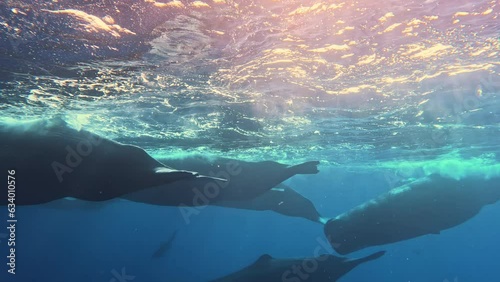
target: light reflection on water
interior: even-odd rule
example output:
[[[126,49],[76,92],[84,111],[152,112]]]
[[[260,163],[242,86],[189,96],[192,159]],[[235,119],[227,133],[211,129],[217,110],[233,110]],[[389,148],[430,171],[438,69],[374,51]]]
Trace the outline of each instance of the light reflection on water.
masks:
[[[16,1],[1,5],[2,53],[2,112],[4,116],[64,115],[68,121],[76,120],[88,129],[118,140],[143,146],[152,150],[180,148],[193,151],[226,152],[244,157],[298,158],[316,155],[332,161],[337,155],[350,162],[397,157],[433,156],[447,154],[452,149],[468,154],[472,147],[498,152],[494,136],[498,136],[500,78],[498,74],[498,5],[493,1],[466,2],[444,1],[339,2],[335,1],[249,1],[169,2],[141,2],[129,5],[127,1],[117,1],[114,6],[97,2],[62,1],[42,4],[32,1]]]

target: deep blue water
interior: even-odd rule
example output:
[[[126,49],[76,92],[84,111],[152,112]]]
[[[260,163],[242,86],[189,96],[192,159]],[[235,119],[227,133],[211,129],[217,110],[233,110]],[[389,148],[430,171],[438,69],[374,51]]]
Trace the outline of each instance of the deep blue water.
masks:
[[[19,209],[18,248],[18,262],[15,280],[2,273],[3,281],[110,281],[113,277],[112,269],[120,272],[123,267],[127,274],[135,277],[134,281],[203,281],[229,273],[251,263],[264,252],[277,257],[291,257],[312,256],[315,248],[325,239],[321,226],[304,220],[285,217],[268,212],[253,212],[213,207],[207,207],[186,226],[176,207],[154,207],[123,202],[104,207],[87,210],[64,211],[38,207]],[[387,255],[377,261],[362,265],[344,277],[341,281],[441,281],[457,279],[461,281],[496,281],[499,255],[497,241],[500,231],[496,223],[500,212],[500,206],[485,207],[480,215],[458,227],[443,232],[439,235],[430,235],[390,245],[373,248],[387,250]],[[315,201],[320,211],[326,215],[333,215],[372,197],[387,188],[384,182],[378,181],[376,176],[353,174],[344,176],[344,185],[334,184],[326,173],[315,177],[304,177],[296,181],[289,181],[290,185],[300,187],[301,192]],[[173,230],[180,230],[171,250],[163,258],[151,259],[151,255]],[[373,251],[367,250],[350,255],[354,257]],[[6,248],[3,243],[0,251],[5,252]]]
[[[0,120],[62,117],[66,122],[120,142],[141,146],[155,157],[199,153],[254,161],[271,160],[292,164],[307,160],[321,160],[319,175],[294,177],[286,183],[311,200],[322,214],[332,218],[411,179],[435,173],[457,176],[476,174],[499,176],[500,148],[499,4],[495,1],[324,1],[231,1],[93,1],[67,0],[51,1],[13,0],[0,2]],[[256,212],[207,206],[186,225],[177,207],[157,207],[124,202],[67,210],[41,206],[18,208],[16,277],[6,274],[6,232],[0,229],[0,281],[120,282],[115,273],[125,272],[135,282],[202,282],[233,272],[255,261],[264,252],[276,257],[309,257],[324,238],[322,225],[269,212]],[[346,275],[340,281],[434,282],[499,281],[500,248],[498,244],[500,204],[485,206],[476,217],[459,226],[442,232],[351,254],[354,258],[380,249],[388,252],[379,260],[363,264]],[[153,260],[150,255],[177,229],[178,233],[168,254]],[[7,216],[3,207],[0,213],[2,222]]]

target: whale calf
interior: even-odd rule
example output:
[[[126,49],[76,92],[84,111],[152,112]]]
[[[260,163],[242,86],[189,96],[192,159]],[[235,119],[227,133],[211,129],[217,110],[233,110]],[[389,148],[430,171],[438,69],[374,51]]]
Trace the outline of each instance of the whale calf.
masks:
[[[313,203],[290,187],[284,184],[279,184],[278,186],[249,201],[229,201],[215,202],[214,205],[224,207],[261,211],[265,211],[267,210],[276,212],[287,216],[303,218],[318,223],[325,224],[329,220],[320,215]]]
[[[0,123],[0,167],[3,172],[11,172],[12,185],[9,185],[9,195],[15,195],[15,204],[20,205],[31,205],[49,202],[60,198],[69,197],[92,201],[105,201],[138,190],[169,183],[184,179],[197,179],[198,173],[173,169],[162,164],[150,156],[141,148],[112,141],[85,130],[77,130],[71,127],[60,118],[43,120],[35,120],[23,122],[8,122]],[[3,192],[0,204],[7,205],[12,198]]]
[[[224,158],[206,158],[202,156],[192,156],[187,158],[173,159],[160,158],[159,161],[175,168],[196,171],[202,174],[227,180],[223,182],[208,178],[204,178],[189,182],[181,181],[171,185],[156,187],[140,193],[126,195],[124,198],[135,201],[159,205],[170,205],[201,206],[223,201],[247,201],[255,198],[267,192],[289,178],[297,174],[317,174],[319,161],[313,161],[291,166],[271,161],[255,162],[249,162]]]
[[[428,234],[438,234],[443,230],[451,228],[464,222],[478,214],[482,207],[497,202],[500,198],[500,177],[487,178],[476,176],[469,176],[458,180],[436,174],[429,176],[396,188],[382,195],[330,220],[325,224],[324,231],[334,249],[341,254],[347,254],[368,247],[397,242]]]
[[[224,183],[209,178],[186,181],[179,181],[171,184],[142,190],[121,197],[131,201],[164,206],[201,206],[210,205],[260,211],[271,210],[288,216],[301,217],[317,222],[326,223],[325,219],[321,217],[312,202],[280,182],[296,174],[303,174],[318,173],[317,166],[318,162],[314,161],[292,166],[269,161],[261,162],[245,162],[233,159],[221,158],[211,159],[198,156],[182,159],[159,159],[164,163],[182,169],[195,170],[201,173],[224,178],[228,181]]]
[[[298,193],[294,189],[283,184],[281,184],[276,187],[255,198],[248,201],[232,201],[210,202],[209,205],[232,208],[259,211],[273,211],[287,216],[303,218],[318,223],[324,224],[329,220],[321,216],[311,201]],[[74,209],[87,210],[96,210],[110,204],[123,200],[147,204],[163,206],[175,206],[179,204],[178,202],[171,200],[177,198],[174,193],[171,198],[160,188],[156,187],[146,189],[122,196],[114,200],[103,202],[96,202],[80,201],[73,199],[61,199],[44,205],[44,207],[68,210]]]
[[[302,218],[319,223],[324,224],[329,220],[321,216],[311,201],[284,184],[281,184],[276,187],[271,189],[256,197],[248,200],[229,201],[209,200],[204,201],[200,200],[200,204],[212,205],[216,206],[259,211],[271,211],[288,216]],[[184,187],[180,187],[185,181],[179,181],[178,183],[174,183],[167,186],[162,186],[146,189],[121,196],[121,198],[134,202],[163,206],[178,206],[190,201],[195,197],[190,189],[184,188],[191,188],[188,183]],[[194,180],[189,183],[199,183],[203,184],[212,183],[216,180],[206,181],[207,180],[198,181]]]
[[[278,259],[266,254],[261,256],[257,261],[241,270],[218,279],[212,280],[211,282],[296,282],[304,281],[313,282],[332,282],[336,281],[343,276],[359,265],[366,262],[380,258],[385,252],[381,251],[365,257],[356,259],[351,259],[329,255],[321,255],[317,257],[292,259],[288,258]]]
[[[218,201],[227,201],[248,200],[256,197],[270,190],[289,178],[297,174],[318,174],[318,169],[319,161],[311,161],[292,166],[271,161],[250,162],[226,158],[211,158],[197,155],[180,158],[159,158],[159,161],[169,166],[179,169],[196,171],[202,174],[220,178],[228,180],[224,183],[204,183],[200,181],[197,183],[203,185],[193,186],[189,190],[197,190],[205,194],[210,194],[212,186],[219,186],[218,192],[213,198]],[[199,193],[193,193],[190,202],[184,204],[194,206],[199,205],[195,196]]]

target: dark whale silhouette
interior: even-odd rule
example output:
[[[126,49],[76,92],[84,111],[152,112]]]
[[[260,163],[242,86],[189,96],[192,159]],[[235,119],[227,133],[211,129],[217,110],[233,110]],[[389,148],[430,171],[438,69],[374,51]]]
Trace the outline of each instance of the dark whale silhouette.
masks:
[[[324,224],[329,220],[321,216],[314,206],[312,202],[284,184],[280,184],[277,188],[274,188],[255,198],[248,201],[230,201],[212,202],[208,204],[210,205],[241,209],[260,211],[270,210],[287,216],[304,218],[319,223]],[[168,197],[168,195],[164,194],[161,188],[156,187],[154,188],[149,188],[122,196],[118,199],[148,204],[164,206],[172,206],[179,205],[170,199],[176,197]],[[95,202],[91,202],[66,199],[62,199],[44,205],[44,207],[68,210],[72,209],[93,210],[104,207],[105,204],[110,204],[117,201]],[[165,198],[171,200],[163,200]]]
[[[85,130],[77,130],[67,125],[61,118],[46,120],[37,120],[25,122],[0,123],[0,165],[1,171],[15,171],[15,204],[20,205],[28,205],[44,203],[64,197],[72,197],[85,200],[96,201],[102,201],[121,196],[128,193],[154,186],[171,183],[183,179],[197,179],[197,173],[186,171],[175,170],[164,165],[150,156],[141,148],[112,141],[101,137]],[[8,202],[7,193],[2,193],[1,204],[6,205]]]
[[[293,259],[278,259],[266,254],[261,256],[257,261],[241,270],[224,277],[210,281],[212,282],[256,282],[260,281],[265,282],[298,282],[302,281],[315,282],[331,282],[336,281],[343,276],[359,265],[366,262],[380,258],[386,252],[382,251],[365,257],[357,259],[351,259],[329,255],[321,255],[317,257]]]
[[[327,223],[327,219],[321,216],[311,201],[300,194],[293,189],[284,184],[279,184],[278,186],[249,201],[229,201],[215,202],[214,205],[218,206],[242,209],[261,211],[270,210],[287,216],[304,218],[316,222],[323,224]]]
[[[318,223],[325,224],[328,219],[322,217],[316,209],[311,201],[284,184],[281,184],[276,187],[254,198],[247,200],[230,201],[206,200],[206,202],[199,200],[200,205],[204,204],[225,207],[250,210],[261,211],[270,210],[287,216],[304,218]],[[190,193],[178,192],[183,190],[175,188],[185,181],[179,181],[179,183],[173,183],[173,185],[155,187],[146,189],[125,195],[120,197],[129,201],[162,206],[175,206],[192,201],[192,197],[198,197]],[[192,183],[201,183],[198,181],[189,181]],[[189,183],[184,186],[189,188]],[[207,184],[204,180],[201,184]]]
[[[400,241],[428,234],[438,234],[443,230],[456,226],[477,215],[483,206],[497,202],[500,198],[500,177],[487,178],[476,176],[469,176],[458,180],[436,174],[434,174],[394,189],[382,195],[328,221],[324,228],[325,233],[334,249],[341,254],[347,254],[367,247],[381,245]]]
[[[171,248],[174,241],[177,235],[178,231],[179,230],[175,230],[169,237],[166,241],[163,242],[157,250],[153,253],[152,258],[159,258],[164,256],[166,252],[168,252]]]
[[[227,179],[225,183],[210,179],[201,179],[186,181],[180,181],[167,185],[146,189],[122,196],[122,198],[132,201],[156,205],[171,206],[181,205],[186,206],[195,206],[212,205],[252,210],[271,210],[285,215],[305,218],[317,222],[325,223],[327,221],[321,217],[311,202],[291,188],[284,186],[281,182],[296,174],[302,174],[317,173],[317,162],[308,162],[293,166],[289,166],[270,161],[260,162],[245,162],[232,159],[221,158],[211,159],[198,156],[182,159],[161,159],[161,161],[178,168],[185,169],[189,168],[198,170],[202,173]]]
[[[211,158],[197,155],[181,158],[160,158],[159,161],[177,169],[183,169],[196,171],[202,174],[220,178],[228,180],[224,183],[216,183],[220,188],[220,192],[215,198],[220,201],[248,200],[256,197],[270,190],[289,178],[297,174],[318,174],[318,169],[319,161],[313,161],[291,166],[272,161],[250,162],[226,158]],[[199,190],[210,190],[209,187],[204,187],[198,186]],[[191,196],[191,203],[186,203],[186,205],[198,205],[198,203],[194,203]],[[202,183],[205,185],[212,185],[207,183]],[[207,182],[212,181],[207,178]]]

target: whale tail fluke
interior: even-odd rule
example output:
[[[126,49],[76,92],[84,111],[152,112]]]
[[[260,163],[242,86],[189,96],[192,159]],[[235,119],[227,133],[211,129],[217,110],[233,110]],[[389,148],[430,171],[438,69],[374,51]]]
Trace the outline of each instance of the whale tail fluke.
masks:
[[[318,161],[310,161],[298,165],[292,166],[288,168],[292,173],[293,175],[296,174],[317,174],[319,171],[317,167],[318,166],[320,162]]]

